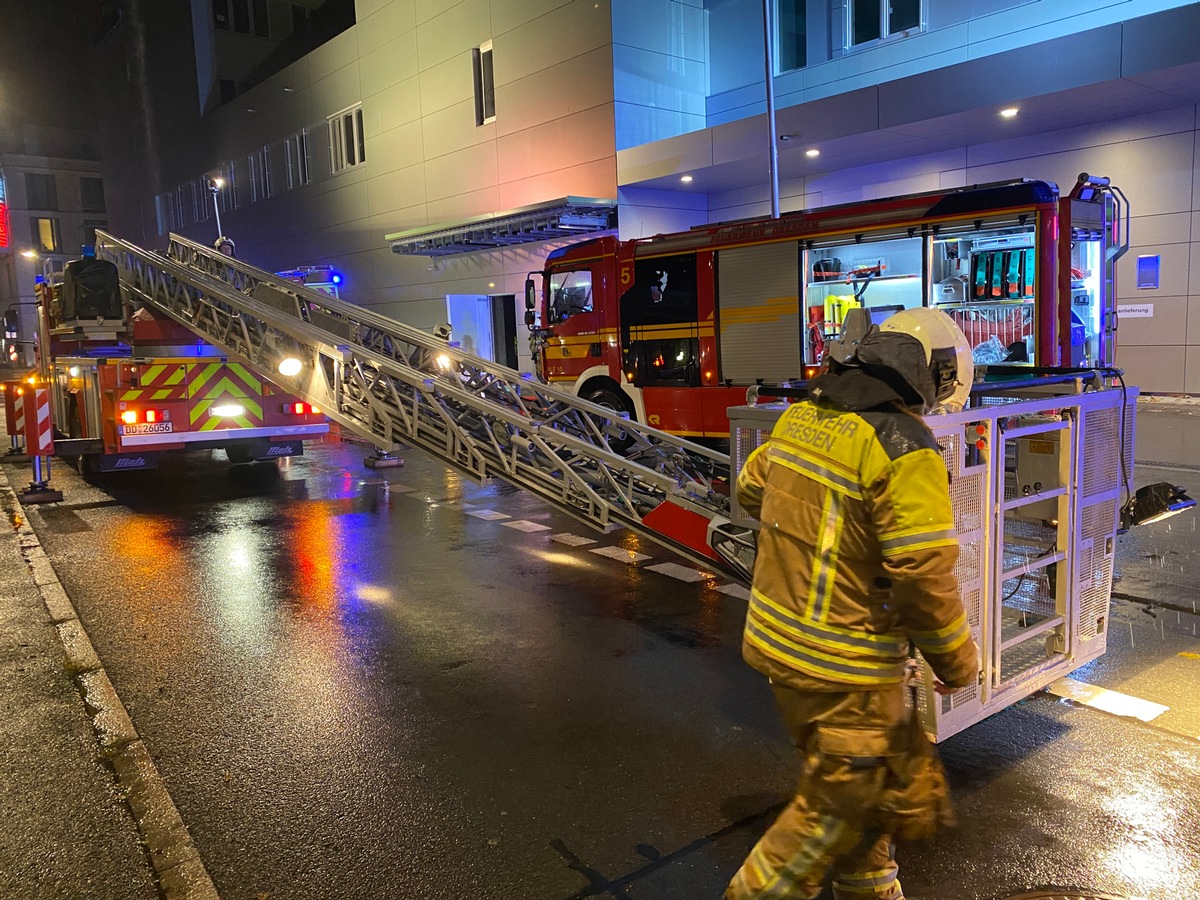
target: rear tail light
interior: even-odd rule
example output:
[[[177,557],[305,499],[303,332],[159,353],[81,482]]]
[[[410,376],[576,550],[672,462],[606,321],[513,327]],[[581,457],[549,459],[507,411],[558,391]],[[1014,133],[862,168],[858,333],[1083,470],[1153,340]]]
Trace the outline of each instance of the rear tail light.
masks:
[[[320,414],[321,410],[315,406],[302,402],[291,402],[283,404],[282,408],[283,414],[294,415],[313,415]]]
[[[170,421],[169,409],[127,409],[120,413],[120,419],[123,424],[158,423]]]

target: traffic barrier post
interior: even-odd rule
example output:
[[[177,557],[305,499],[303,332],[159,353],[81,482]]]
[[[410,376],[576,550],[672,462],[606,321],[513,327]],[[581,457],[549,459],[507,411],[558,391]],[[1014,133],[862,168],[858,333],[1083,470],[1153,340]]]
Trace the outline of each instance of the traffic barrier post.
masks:
[[[25,492],[18,496],[22,503],[60,502],[63,498],[62,492],[49,488],[50,470],[50,459],[54,451],[50,390],[46,387],[28,386],[18,393],[16,404],[18,421],[23,421],[26,452],[31,458],[34,478]]]
[[[10,440],[10,447],[6,454],[11,457],[23,455],[24,427],[22,422],[18,424],[17,415],[17,400],[23,388],[21,381],[9,381],[0,384],[0,390],[3,394],[4,399],[6,422]]]

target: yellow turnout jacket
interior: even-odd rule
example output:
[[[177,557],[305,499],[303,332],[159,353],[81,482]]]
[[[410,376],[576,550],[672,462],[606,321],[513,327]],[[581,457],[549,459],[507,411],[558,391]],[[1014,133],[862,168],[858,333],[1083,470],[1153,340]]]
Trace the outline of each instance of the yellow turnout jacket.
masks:
[[[738,501],[761,522],[752,593],[744,632],[743,655],[749,664],[776,681],[799,690],[841,690],[870,689],[903,681],[911,641],[920,649],[938,678],[951,687],[965,686],[976,679],[978,661],[954,573],[958,546],[945,466],[930,430],[921,419],[895,404],[852,413],[811,400],[791,405],[777,422],[768,441],[752,453],[737,478]]]

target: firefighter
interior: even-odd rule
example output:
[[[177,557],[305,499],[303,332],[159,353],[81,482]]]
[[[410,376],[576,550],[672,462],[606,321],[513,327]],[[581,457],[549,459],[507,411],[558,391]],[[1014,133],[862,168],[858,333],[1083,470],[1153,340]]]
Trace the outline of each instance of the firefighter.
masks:
[[[937,310],[920,308],[896,313],[879,326],[870,325],[866,310],[858,311],[827,357],[826,369],[811,382],[810,399],[790,406],[775,425],[769,439],[748,458],[736,482],[739,502],[762,523],[743,643],[743,658],[770,679],[779,711],[804,763],[797,793],[754,848],[726,890],[726,900],[816,899],[830,873],[836,900],[903,900],[892,838],[922,839],[952,820],[944,772],[914,713],[909,645],[918,647],[934,673],[936,691],[945,694],[977,682],[979,661],[954,576],[958,548],[945,464],[921,413],[963,406],[974,374],[969,347],[950,317]]]
[[[236,249],[233,240],[221,234],[214,243],[214,248],[220,253],[229,257],[236,258]]]

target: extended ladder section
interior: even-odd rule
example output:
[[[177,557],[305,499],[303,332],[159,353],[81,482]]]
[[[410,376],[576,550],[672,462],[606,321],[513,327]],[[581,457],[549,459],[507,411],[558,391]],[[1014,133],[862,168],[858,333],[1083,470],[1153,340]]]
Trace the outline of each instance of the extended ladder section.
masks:
[[[477,481],[498,478],[532,493],[596,529],[621,524],[707,567],[717,567],[748,582],[755,549],[751,530],[729,524],[729,457],[632,421],[609,410],[446,344],[434,336],[310,288],[286,280],[173,234],[165,256],[97,231],[96,256],[116,264],[127,299],[171,318],[230,356],[244,362],[261,377],[316,405],[346,430],[387,451],[402,443],[417,446]]]

